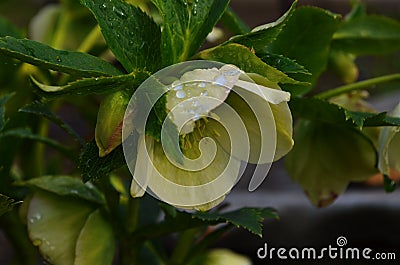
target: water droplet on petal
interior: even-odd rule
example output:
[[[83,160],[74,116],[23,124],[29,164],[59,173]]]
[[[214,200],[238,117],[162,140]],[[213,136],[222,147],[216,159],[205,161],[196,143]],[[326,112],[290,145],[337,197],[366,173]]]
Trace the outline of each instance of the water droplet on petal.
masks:
[[[227,80],[226,79],[222,74],[221,76],[217,77],[217,79],[215,81],[216,84],[223,86],[225,85]]]
[[[206,84],[205,82],[201,82],[201,84],[200,82],[198,86],[202,88],[203,88],[207,85]]]
[[[181,84],[179,85],[174,87],[173,90],[176,91],[181,90],[183,87]]]
[[[185,91],[181,90],[180,90],[176,92],[176,97],[181,99],[185,97],[186,95]]]

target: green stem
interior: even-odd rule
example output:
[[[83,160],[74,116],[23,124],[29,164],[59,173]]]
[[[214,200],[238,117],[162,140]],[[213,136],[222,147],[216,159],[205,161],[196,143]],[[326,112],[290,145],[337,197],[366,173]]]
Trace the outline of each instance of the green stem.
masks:
[[[0,226],[5,234],[7,238],[13,247],[14,252],[13,259],[13,264],[24,265],[36,265],[38,258],[38,254],[36,249],[31,243],[28,236],[26,226],[21,223],[17,210],[11,212],[4,215],[0,218]]]
[[[89,52],[96,43],[101,36],[102,36],[101,33],[100,27],[97,25],[96,25],[87,36],[80,45],[77,50],[77,51],[86,53]]]
[[[181,234],[181,235],[177,245],[174,251],[171,256],[170,263],[172,265],[181,265],[185,261],[186,257],[190,250],[195,240],[195,237],[198,231],[198,229],[189,229],[185,231]]]
[[[396,73],[398,74],[393,74],[374,78],[342,86],[318,94],[314,97],[321,99],[328,99],[332,97],[336,96],[353,91],[363,89],[382,83],[384,83],[396,80],[400,80],[400,73]]]
[[[139,212],[139,199],[137,198],[133,198],[129,196],[128,203],[128,211],[126,223],[127,230],[129,234],[136,230],[138,224]]]

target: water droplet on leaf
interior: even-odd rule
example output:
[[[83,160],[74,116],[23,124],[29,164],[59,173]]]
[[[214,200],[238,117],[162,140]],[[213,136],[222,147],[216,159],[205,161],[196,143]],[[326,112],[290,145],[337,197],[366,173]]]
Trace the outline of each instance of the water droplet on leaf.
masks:
[[[100,5],[99,8],[102,9],[106,9],[107,7],[108,6],[104,3]]]
[[[57,62],[61,62],[62,60],[60,56],[56,56],[56,60]]]
[[[113,7],[112,9],[115,14],[121,18],[125,19],[126,18],[126,14],[121,10],[118,8],[114,6]]]

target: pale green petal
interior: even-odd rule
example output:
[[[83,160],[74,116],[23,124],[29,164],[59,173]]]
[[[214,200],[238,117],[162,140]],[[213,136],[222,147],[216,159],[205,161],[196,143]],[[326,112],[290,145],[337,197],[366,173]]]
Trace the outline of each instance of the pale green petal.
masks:
[[[214,144],[216,148],[215,157],[208,166],[201,170],[196,171],[188,170],[184,162],[182,166],[178,167],[167,159],[162,148],[162,144],[158,142],[154,142],[154,148],[152,154],[146,157],[149,159],[138,159],[137,164],[142,163],[145,165],[137,165],[137,168],[142,170],[135,172],[135,179],[142,176],[147,175],[146,180],[151,191],[151,193],[160,199],[172,205],[187,209],[193,209],[206,210],[215,206],[223,200],[223,196],[227,194],[238,180],[240,168],[240,161],[231,157],[230,154],[219,146]],[[227,133],[218,136],[211,128],[222,127],[218,122],[210,120],[206,122],[205,126],[201,126],[192,133],[185,136],[182,145],[183,154],[190,159],[200,159],[200,164],[202,159],[209,160],[209,156],[202,156],[199,147],[202,138],[202,145],[207,145],[212,144],[213,138],[226,137]],[[139,150],[139,157],[144,152],[143,148]],[[209,123],[215,123],[215,125],[208,127]],[[153,141],[147,138],[146,141]],[[139,179],[138,182],[144,181]]]
[[[206,255],[206,259],[204,263],[201,265],[228,265],[226,264],[233,265],[250,265],[252,264],[251,260],[247,257],[233,252],[233,251],[226,249],[214,249],[209,251]]]
[[[88,217],[84,226],[81,231],[76,244],[76,254],[75,261],[74,265],[91,265],[95,264],[98,265],[111,265],[114,257],[115,245],[115,240],[112,229],[111,225],[104,219],[100,212],[100,210],[96,210]],[[100,238],[101,243],[97,242]]]
[[[385,127],[381,130],[378,141],[379,151],[379,160],[378,167],[380,171],[384,174],[388,176],[390,175],[390,170],[391,166],[394,170],[400,171],[400,127]],[[400,117],[400,102],[395,108],[391,114],[392,116],[396,117]]]
[[[281,158],[287,154],[293,147],[294,143],[293,138],[293,122],[291,112],[287,103],[284,101],[277,104],[269,104],[274,116],[277,136],[277,141],[275,153],[274,160],[275,161]],[[251,73],[247,75],[249,75],[256,83],[266,87],[272,88],[278,90],[282,90],[277,84],[270,81],[261,75]]]
[[[32,198],[30,202],[27,218],[29,236],[35,246],[38,246],[42,256],[52,264],[63,265],[69,265],[74,264],[76,242],[89,214],[95,210],[88,204],[73,198],[63,199],[59,196],[43,192],[38,192]]]
[[[197,69],[185,73],[180,79],[173,82],[167,94],[167,109],[172,111],[171,120],[181,129],[179,134],[186,134],[192,132],[194,128],[194,122],[207,114],[225,101],[230,91],[239,78],[241,73],[239,69],[232,65],[224,65],[219,69],[215,68],[209,69]]]
[[[131,183],[130,192],[132,197],[134,198],[143,196],[146,190],[148,183],[149,178],[152,171],[149,161],[153,156],[153,144],[154,140],[150,137],[148,137],[141,135],[138,140],[137,158],[136,159],[134,175]]]

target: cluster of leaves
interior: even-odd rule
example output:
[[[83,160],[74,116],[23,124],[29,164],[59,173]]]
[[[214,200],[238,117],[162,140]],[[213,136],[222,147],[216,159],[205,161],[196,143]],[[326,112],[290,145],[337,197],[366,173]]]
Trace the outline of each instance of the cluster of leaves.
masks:
[[[247,72],[259,74],[293,94],[289,107],[297,119],[296,145],[287,159],[287,168],[293,179],[300,183],[314,204],[321,206],[331,203],[352,180],[363,180],[375,172],[379,154],[373,133],[366,127],[400,126],[400,119],[356,107],[360,103],[343,105],[335,103],[336,93],[313,95],[319,76],[330,67],[345,82],[355,82],[357,73],[354,61],[357,56],[382,54],[398,51],[400,44],[400,23],[386,17],[366,15],[362,5],[355,4],[351,13],[343,19],[338,15],[316,7],[296,7],[296,1],[278,21],[251,30],[228,8],[229,0],[153,0],[138,7],[134,1],[111,0],[107,1],[87,0],[64,0],[56,15],[60,26],[55,32],[48,28],[40,42],[24,38],[23,34],[3,19],[0,20],[0,56],[7,65],[0,65],[0,82],[5,89],[0,91],[0,192],[25,201],[21,211],[28,225],[29,237],[45,259],[55,264],[112,264],[117,239],[122,264],[134,264],[144,258],[153,257],[145,264],[190,264],[207,246],[233,226],[242,227],[257,235],[262,235],[261,229],[263,218],[276,218],[275,210],[246,208],[230,212],[186,213],[156,202],[147,196],[140,200],[130,198],[127,188],[127,180],[112,173],[126,164],[120,144],[122,139],[117,137],[127,102],[134,91],[149,75],[166,66],[191,59],[204,59],[233,64]],[[61,101],[70,101],[87,109],[88,95],[106,95],[98,113],[95,139],[87,142],[54,111]],[[32,140],[44,143],[59,151],[76,165],[69,176],[43,176],[51,174],[53,170],[40,168],[45,156],[42,145],[32,144]],[[217,46],[198,52],[199,48],[218,21],[222,22],[235,36]],[[75,141],[68,146],[46,136],[47,120],[57,125]],[[183,233],[175,251],[169,258],[159,245],[161,237],[175,232]],[[163,114],[156,113],[147,128],[149,136],[158,137]],[[0,214],[12,210],[16,203],[8,197],[1,195]],[[77,32],[72,27],[79,19],[94,27]],[[46,10],[41,18],[48,27],[55,18]],[[166,102],[161,99],[156,111],[164,111]],[[223,224],[214,228],[212,232],[204,231],[204,226]],[[20,264],[34,264],[35,259],[30,256]],[[13,219],[17,214],[13,211],[1,217]],[[16,160],[28,161],[31,166],[17,165]],[[111,50],[118,62],[110,58],[107,47]],[[33,190],[33,195],[27,196],[26,186]],[[20,186],[11,185],[15,180],[23,181]],[[67,35],[77,43],[66,43]],[[162,222],[158,221],[162,211],[165,217]],[[95,114],[89,117],[92,123],[97,111],[95,107]],[[350,90],[342,87],[339,91],[343,93]],[[21,61],[38,67],[33,69]],[[11,79],[21,83],[6,83]],[[47,119],[32,119],[33,115]],[[21,249],[30,253],[29,246]],[[191,236],[188,243],[186,232]]]

